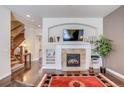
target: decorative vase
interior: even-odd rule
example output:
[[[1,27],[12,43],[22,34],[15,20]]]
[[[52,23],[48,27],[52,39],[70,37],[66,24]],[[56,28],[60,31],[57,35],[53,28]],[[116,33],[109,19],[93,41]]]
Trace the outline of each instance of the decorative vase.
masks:
[[[58,35],[57,40],[59,43],[60,38]]]
[[[94,72],[94,71],[93,67],[89,67],[89,74],[93,74]]]
[[[49,42],[53,42],[53,37],[50,37],[49,40]]]
[[[104,74],[106,73],[106,68],[104,67],[100,67],[100,72]]]
[[[100,69],[100,73],[103,73],[102,68],[101,66]]]
[[[104,66],[103,70],[103,74],[107,73],[106,72],[106,68]]]

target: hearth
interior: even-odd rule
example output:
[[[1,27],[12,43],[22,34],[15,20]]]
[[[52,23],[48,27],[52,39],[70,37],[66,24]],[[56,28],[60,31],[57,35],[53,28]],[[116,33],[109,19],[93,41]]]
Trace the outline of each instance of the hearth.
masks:
[[[80,67],[80,54],[67,54],[67,61],[66,59],[67,63],[67,67]]]

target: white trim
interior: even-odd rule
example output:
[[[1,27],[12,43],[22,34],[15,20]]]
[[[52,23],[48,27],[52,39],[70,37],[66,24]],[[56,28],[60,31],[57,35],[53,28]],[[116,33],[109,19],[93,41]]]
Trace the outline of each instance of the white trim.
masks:
[[[55,69],[55,67],[48,67],[50,66],[46,67],[48,66],[43,66],[42,69]],[[58,68],[57,70],[59,70]],[[60,70],[61,70],[61,69],[60,68]]]
[[[119,78],[123,79],[124,81],[124,75],[117,72],[108,68],[106,68],[107,71],[113,74]]]
[[[7,73],[3,75],[0,76],[0,80],[5,79],[3,78],[7,78],[6,77],[11,75],[11,72],[10,72],[8,73]]]

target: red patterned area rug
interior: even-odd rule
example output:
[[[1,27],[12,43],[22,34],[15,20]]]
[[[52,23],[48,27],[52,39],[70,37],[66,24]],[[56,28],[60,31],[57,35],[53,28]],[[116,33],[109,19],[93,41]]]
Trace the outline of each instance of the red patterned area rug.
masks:
[[[52,87],[104,87],[105,85],[99,80],[94,76],[84,76],[86,77],[82,76],[70,76],[72,77],[66,76],[65,77],[59,76],[53,76],[52,78],[49,86]]]
[[[81,75],[76,76],[74,75],[69,75],[69,76],[62,74],[45,74],[38,86],[43,87],[114,87],[118,85],[115,84],[107,78],[105,76],[101,75],[92,75],[94,76],[86,75],[85,76]]]

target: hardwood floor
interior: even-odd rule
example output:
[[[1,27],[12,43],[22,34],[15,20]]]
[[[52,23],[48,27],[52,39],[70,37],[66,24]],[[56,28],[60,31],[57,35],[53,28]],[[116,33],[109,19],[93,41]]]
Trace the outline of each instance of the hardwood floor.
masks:
[[[40,81],[42,77],[42,73],[40,71],[41,67],[41,63],[37,61],[36,62],[32,62],[31,64],[31,68],[32,69],[24,70],[23,69],[19,71],[14,73],[10,78],[11,78],[11,82],[6,86],[8,87],[20,87],[25,86],[23,87],[28,86],[37,86]]]
[[[40,81],[45,73],[52,73],[59,74],[64,73],[65,74],[74,73],[72,74],[81,73],[88,73],[86,71],[84,72],[79,72],[81,71],[77,72],[64,72],[56,70],[48,70],[46,69],[45,71],[45,69],[41,71],[41,63],[39,62],[32,62],[32,66],[31,69],[30,69],[26,71],[23,70],[17,73],[15,73],[17,74],[11,77],[11,81],[9,85],[7,85],[8,87],[12,86],[10,87],[17,86],[15,87],[22,86],[21,87],[25,85],[22,85],[24,84],[20,85],[20,83],[14,82],[17,81],[21,82],[30,86],[37,86]],[[123,82],[112,76],[108,74],[106,74],[104,75],[119,86],[122,87],[124,87],[124,82]],[[97,74],[100,72],[97,70],[94,72]]]
[[[17,80],[25,83],[34,85],[35,86],[39,83],[39,79],[40,81],[42,74],[41,76],[42,72],[41,74],[40,69],[41,67],[39,62],[32,62],[31,69],[25,71],[21,71],[18,75],[12,76],[12,81],[15,80]]]
[[[104,75],[108,78],[120,87],[124,87],[124,81],[120,81],[120,80],[107,73]]]

